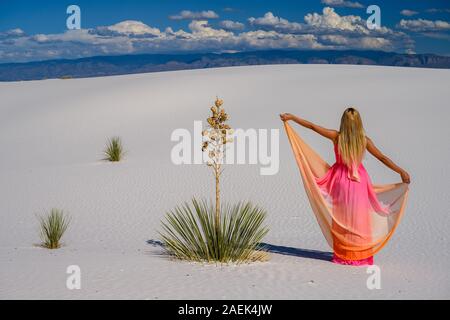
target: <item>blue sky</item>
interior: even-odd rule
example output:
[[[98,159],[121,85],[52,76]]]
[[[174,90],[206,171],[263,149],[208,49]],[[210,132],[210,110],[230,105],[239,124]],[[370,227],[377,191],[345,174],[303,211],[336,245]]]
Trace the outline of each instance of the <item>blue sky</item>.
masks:
[[[294,1],[272,0],[231,1],[219,0],[202,1],[186,0],[120,1],[116,0],[100,1],[50,1],[0,0],[0,62],[19,62],[60,58],[77,58],[87,56],[144,53],[217,52],[270,49],[311,49],[315,50],[338,49],[380,50],[416,53],[433,53],[450,55],[450,0],[418,0],[414,1],[398,0],[389,1],[317,0]],[[66,30],[66,8],[72,4],[78,5],[81,10],[81,30]],[[365,22],[368,16],[365,9],[373,3],[381,8],[381,29],[374,31],[367,28]]]

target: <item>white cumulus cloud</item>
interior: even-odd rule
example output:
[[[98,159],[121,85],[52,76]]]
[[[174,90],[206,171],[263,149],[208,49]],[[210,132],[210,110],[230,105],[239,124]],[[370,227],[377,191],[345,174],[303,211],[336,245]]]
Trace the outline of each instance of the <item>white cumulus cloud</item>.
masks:
[[[359,16],[353,15],[342,16],[336,13],[334,9],[326,6],[323,10],[322,14],[316,13],[310,13],[305,16],[304,19],[306,23],[309,27],[313,27],[318,29],[332,31],[330,30],[338,31],[353,32],[363,34],[369,34],[371,30],[368,29],[366,25],[366,21]]]
[[[229,20],[223,20],[225,21],[221,21],[219,25],[223,28],[227,30],[243,30],[245,27],[246,26],[242,23]]]
[[[400,13],[401,15],[406,16],[413,16],[419,14],[419,12],[407,9],[403,9],[405,10],[401,10]]]
[[[146,35],[144,34],[160,35],[161,33],[159,29],[157,28],[152,28],[145,24],[139,21],[128,20],[116,24],[111,26],[106,27],[108,30],[116,32],[120,34],[129,35]]]
[[[263,17],[257,18],[252,17],[248,19],[249,23],[254,26],[259,27],[268,28],[285,32],[292,32],[294,33],[302,30],[302,24],[295,22],[290,22],[286,19],[281,18],[276,16],[271,12],[267,12]]]
[[[407,20],[403,19],[399,22],[397,26],[401,29],[408,30],[406,31],[421,32],[446,31],[450,30],[450,23],[441,20],[437,20],[433,21],[419,18],[421,19]]]
[[[211,10],[196,12],[195,12],[188,10],[184,10],[179,13],[174,15],[169,16],[170,19],[175,20],[185,20],[204,19],[215,19],[219,18],[218,14]]]
[[[325,7],[321,13],[312,12],[304,16],[303,21],[291,21],[267,11],[262,17],[252,17],[248,19],[249,25],[238,21],[224,20],[216,24],[209,24],[207,19],[200,19],[200,14],[184,13],[179,16],[195,18],[190,21],[187,29],[174,30],[170,26],[163,30],[140,21],[128,20],[111,25],[52,34],[38,34],[28,35],[19,28],[0,33],[0,62],[20,62],[58,58],[76,58],[100,55],[154,53],[221,52],[231,52],[260,49],[367,49],[407,51],[414,50],[414,41],[407,33],[383,27],[378,30],[368,30],[364,19],[356,15],[340,15],[330,7]],[[402,28],[410,30],[430,30],[436,27],[447,31],[448,23],[439,21],[429,22],[405,20],[401,23]],[[208,12],[207,16],[216,17]]]
[[[233,34],[229,32],[222,29],[215,29],[212,27],[208,26],[208,21],[204,20],[194,20],[189,24],[189,28],[192,32],[193,35],[202,38],[212,38],[210,37],[218,38],[222,38],[231,37]]]
[[[364,7],[361,3],[352,1],[338,0],[321,0],[321,3],[330,6],[335,7],[339,7],[358,8],[362,8]]]

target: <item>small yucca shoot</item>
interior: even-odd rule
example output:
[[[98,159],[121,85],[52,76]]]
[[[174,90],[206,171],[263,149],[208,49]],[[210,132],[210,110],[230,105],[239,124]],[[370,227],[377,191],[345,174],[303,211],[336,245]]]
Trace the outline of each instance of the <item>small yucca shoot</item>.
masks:
[[[104,160],[113,162],[117,162],[123,159],[124,153],[124,152],[121,140],[119,137],[114,137],[110,139],[109,139],[107,143],[106,150],[105,148],[104,153],[105,157]]]
[[[67,229],[70,222],[70,218],[64,214],[62,210],[57,209],[53,208],[47,215],[39,217],[40,227],[40,234],[42,242],[42,246],[49,249],[58,249],[61,245],[60,240]]]

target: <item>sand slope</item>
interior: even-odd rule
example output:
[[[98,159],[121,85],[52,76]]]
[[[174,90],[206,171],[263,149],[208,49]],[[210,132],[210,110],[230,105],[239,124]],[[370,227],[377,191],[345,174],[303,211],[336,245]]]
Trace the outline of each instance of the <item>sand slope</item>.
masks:
[[[449,128],[450,70],[355,66],[283,65],[215,69],[122,76],[104,78],[7,83],[0,83],[0,195],[0,298],[48,299],[52,298],[75,299],[131,298],[135,299],[213,299],[418,298],[450,298],[450,258],[448,230],[450,226],[449,171],[450,153],[448,146]],[[343,108],[352,104],[361,110],[368,134],[385,153],[410,172],[412,179],[410,198],[404,219],[391,241],[375,260],[382,270],[382,290],[368,290],[366,269],[337,266],[326,261],[329,250],[311,213],[285,133],[280,130],[280,170],[276,176],[261,176],[256,165],[234,165],[226,168],[222,188],[225,201],[248,199],[266,208],[271,231],[265,240],[274,252],[270,263],[221,267],[170,261],[159,255],[161,249],[153,241],[158,239],[159,222],[165,211],[195,195],[202,197],[213,197],[211,173],[202,165],[175,166],[170,162],[171,132],[177,128],[193,129],[193,121],[205,119],[216,94],[224,98],[234,128],[283,128],[278,116],[279,112],[292,112],[325,126],[336,128]],[[73,222],[64,240],[67,245],[60,250],[50,251],[34,246],[39,241],[35,216],[53,207],[63,208],[73,216]],[[117,165],[100,161],[106,137],[121,135],[128,153],[125,161]],[[365,164],[374,183],[397,182],[400,178],[369,156]],[[296,127],[305,139],[327,160],[333,161],[333,151],[328,141]],[[66,267],[79,264],[82,274],[82,290],[66,290]]]

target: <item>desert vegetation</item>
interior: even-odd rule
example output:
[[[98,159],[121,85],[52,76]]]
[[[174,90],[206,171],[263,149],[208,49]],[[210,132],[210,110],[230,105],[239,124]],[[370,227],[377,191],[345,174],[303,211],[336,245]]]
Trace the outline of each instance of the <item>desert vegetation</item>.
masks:
[[[268,232],[268,228],[264,226],[266,211],[248,202],[242,202],[232,205],[221,202],[220,179],[224,169],[224,161],[226,150],[226,144],[232,142],[232,130],[228,123],[229,117],[223,106],[223,101],[217,98],[214,104],[210,109],[211,115],[207,119],[208,127],[203,133],[202,151],[206,153],[208,158],[207,165],[213,171],[215,190],[215,203],[210,203],[205,200],[192,199],[191,203],[187,202],[167,213],[162,225],[161,237],[167,251],[171,255],[181,260],[201,261],[227,263],[232,262],[238,263],[256,261],[263,261],[267,259],[267,254],[260,245],[261,241]]]
[[[113,162],[118,162],[122,160],[124,156],[124,151],[120,137],[113,137],[108,140],[106,147],[104,151],[104,156],[105,156],[103,160]]]
[[[40,236],[42,241],[41,246],[50,249],[55,249],[60,248],[61,244],[60,240],[64,234],[68,227],[71,219],[63,211],[59,209],[53,208],[50,212],[45,215],[38,217],[39,221],[40,229]]]

